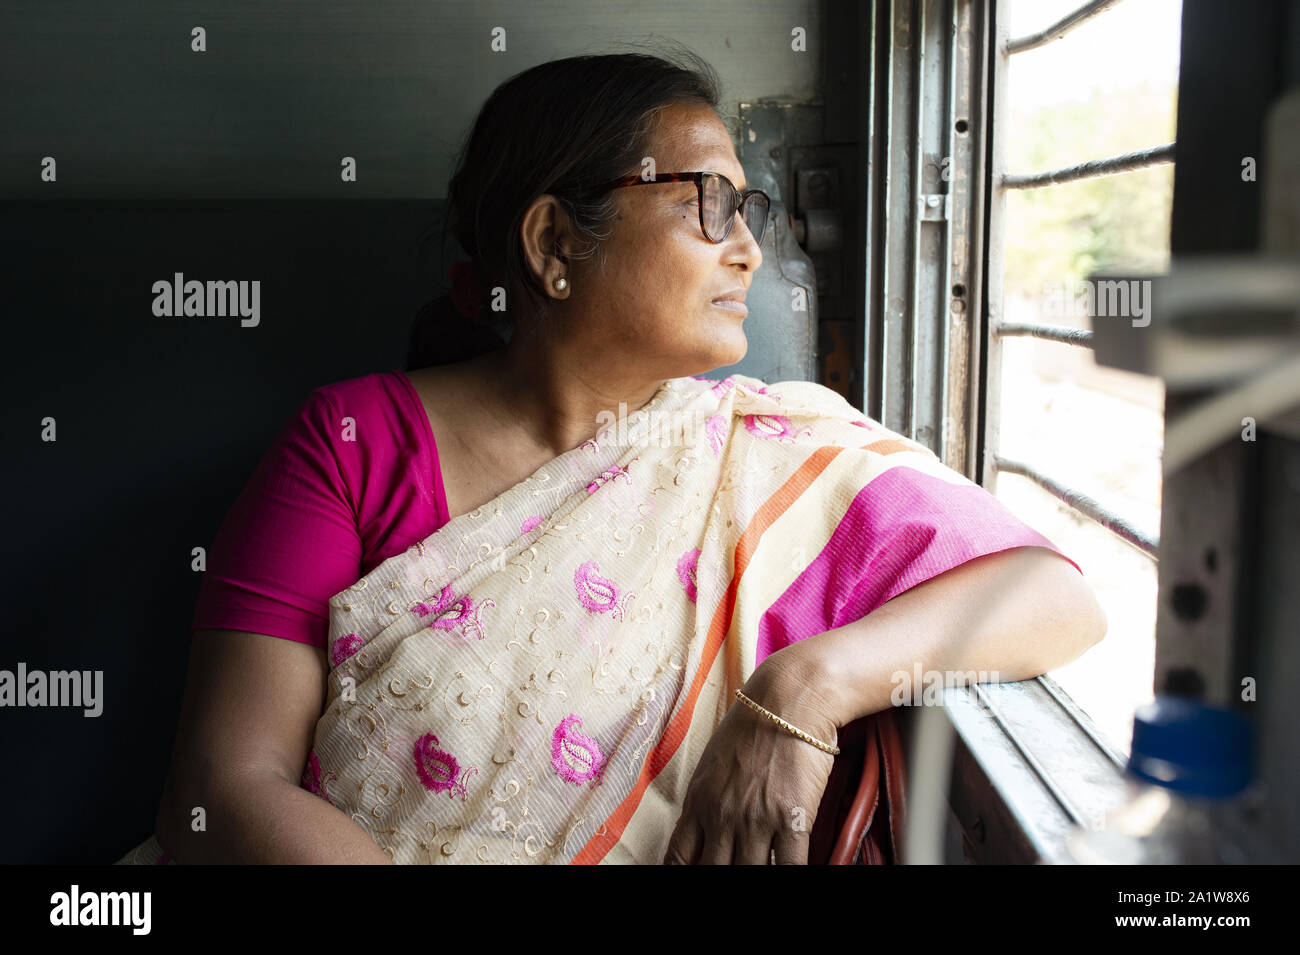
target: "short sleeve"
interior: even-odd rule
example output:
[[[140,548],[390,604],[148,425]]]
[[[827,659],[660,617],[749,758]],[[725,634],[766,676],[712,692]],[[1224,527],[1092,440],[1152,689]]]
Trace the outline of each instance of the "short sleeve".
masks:
[[[846,548],[845,571],[853,575],[854,585],[846,591],[832,625],[837,627],[863,616],[902,593],[971,560],[1018,547],[1039,546],[1058,554],[1082,574],[1082,569],[1050,540],[1013,514],[1000,499],[936,460],[928,472],[905,466],[890,468],[863,488],[846,515],[839,530],[852,545]]]
[[[854,495],[821,552],[761,616],[757,638],[757,665],[768,655],[799,640],[859,620],[894,597],[975,558],[1025,546],[1043,547],[1059,555],[1082,574],[1081,568],[1046,537],[1021,520],[991,493],[940,462],[934,455],[910,442],[891,440],[874,446],[883,454],[906,453],[911,460],[882,470]]]
[[[326,393],[313,391],[277,435],[221,525],[209,553],[192,622],[192,629],[230,629],[271,635],[324,648],[328,634],[328,600],[359,579],[363,545],[359,532],[355,500],[343,478],[334,444],[341,432],[341,416]]]

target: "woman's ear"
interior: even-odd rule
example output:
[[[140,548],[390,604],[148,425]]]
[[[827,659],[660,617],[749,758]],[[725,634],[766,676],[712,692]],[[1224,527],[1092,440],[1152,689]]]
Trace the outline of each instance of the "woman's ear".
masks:
[[[525,213],[521,226],[521,242],[525,264],[542,288],[551,289],[556,278],[569,275],[570,259],[564,251],[574,239],[571,220],[558,199],[550,194],[544,194],[533,201]]]

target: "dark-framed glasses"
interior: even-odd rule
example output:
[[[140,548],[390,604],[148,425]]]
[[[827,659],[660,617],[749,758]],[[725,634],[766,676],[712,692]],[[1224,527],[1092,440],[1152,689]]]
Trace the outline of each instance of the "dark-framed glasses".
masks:
[[[740,193],[726,176],[713,172],[697,171],[693,172],[661,173],[647,179],[637,174],[613,180],[597,188],[599,192],[635,185],[669,182],[693,182],[697,188],[700,225],[704,235],[710,242],[721,243],[729,236],[738,210],[742,215],[746,225],[757,243],[761,244],[767,223],[770,206],[770,197],[760,190],[752,189]]]

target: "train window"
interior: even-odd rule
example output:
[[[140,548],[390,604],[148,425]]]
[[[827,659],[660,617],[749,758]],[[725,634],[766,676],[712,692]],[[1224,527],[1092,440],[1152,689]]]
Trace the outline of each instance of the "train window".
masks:
[[[1160,523],[1164,390],[1162,379],[1098,366],[1090,348],[1092,323],[1122,317],[1093,318],[1117,303],[1141,322],[1142,286],[1118,289],[1088,276],[1104,272],[1157,273],[1168,268],[1181,11],[1181,0],[1088,5],[1090,17],[1059,38],[1061,22],[1080,9],[1078,0],[1017,0],[999,5],[1000,16],[1009,16],[1003,75],[993,114],[994,191],[989,234],[989,375],[986,393],[986,485],[1021,517],[1047,535],[1082,566],[1108,614],[1108,637],[1087,654],[1047,678],[1082,710],[1113,751],[1127,752],[1135,707],[1152,698],[1157,594],[1156,554]],[[1120,292],[1133,292],[1126,302],[1113,302]]]

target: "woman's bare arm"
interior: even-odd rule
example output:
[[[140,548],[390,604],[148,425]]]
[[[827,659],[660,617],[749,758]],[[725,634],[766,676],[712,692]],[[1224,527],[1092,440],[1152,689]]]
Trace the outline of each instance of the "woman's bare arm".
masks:
[[[905,591],[860,619],[785,647],[765,659],[756,672],[755,688],[763,687],[769,698],[812,721],[830,720],[837,727],[894,705],[891,696],[913,679],[916,670],[960,678],[954,682],[1005,682],[1029,679],[1072,661],[1101,639],[1107,631],[1107,618],[1089,584],[1063,557],[1045,548],[1028,545],[976,558]],[[911,688],[918,699],[924,687]]]
[[[228,630],[194,631],[186,686],[171,765],[156,819],[156,835],[163,848],[180,863],[362,863],[391,864],[392,860],[356,822],[299,784],[324,699],[327,670],[323,648],[260,634]],[[194,831],[192,821],[199,806],[205,811],[206,830]]]

